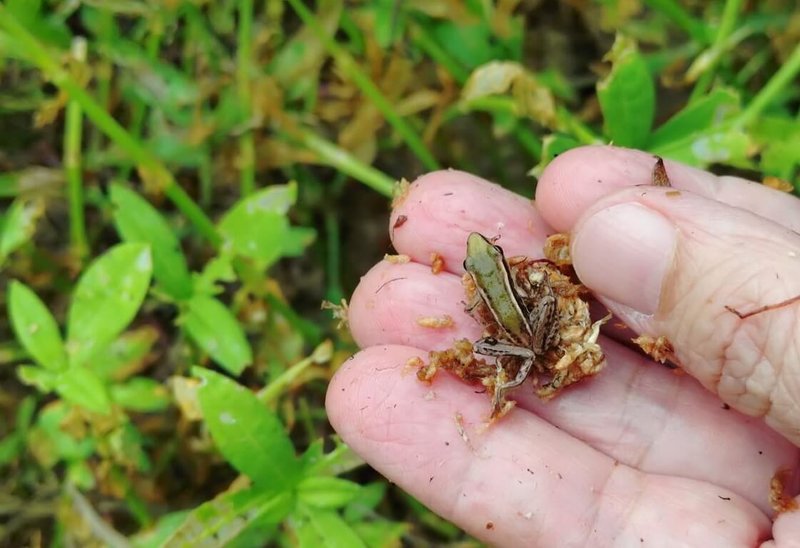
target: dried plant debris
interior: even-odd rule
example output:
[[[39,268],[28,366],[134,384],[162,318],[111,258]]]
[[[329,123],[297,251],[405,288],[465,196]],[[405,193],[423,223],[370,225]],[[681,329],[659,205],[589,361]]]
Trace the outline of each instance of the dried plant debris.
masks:
[[[397,180],[392,190],[392,201],[391,205],[392,209],[395,209],[404,202],[410,190],[411,183],[407,180],[405,178],[401,178],[398,182]]]
[[[557,233],[547,237],[543,250],[545,258],[552,262],[557,266],[571,266],[570,241],[570,235],[566,233]]]
[[[384,260],[389,263],[394,264],[405,264],[410,262],[411,260],[410,256],[403,254],[384,254]]]
[[[654,166],[652,174],[652,185],[657,186],[670,187],[672,186],[669,178],[662,158],[656,156],[656,163]]]
[[[763,185],[780,191],[790,193],[794,191],[794,186],[790,182],[780,178],[773,176],[765,176],[762,182]]]
[[[341,330],[348,327],[349,323],[348,315],[349,311],[349,307],[346,299],[342,298],[339,305],[326,300],[322,301],[321,306],[321,310],[331,310],[332,312],[333,318],[338,320],[337,329]]]
[[[662,364],[669,360],[674,362],[674,348],[671,342],[664,336],[655,337],[648,335],[641,335],[631,340],[636,344],[649,356],[654,360]]]
[[[417,324],[423,327],[437,329],[442,329],[454,326],[453,318],[449,315],[446,314],[442,316],[435,316],[421,317],[417,319]]]
[[[784,512],[793,511],[798,509],[798,501],[788,493],[787,488],[791,475],[790,471],[786,469],[779,469],[773,476],[770,481],[769,498],[770,505],[775,512],[779,514]]]
[[[432,252],[430,256],[431,262],[431,270],[433,274],[438,274],[442,272],[445,268],[445,262],[443,257],[437,252]]]
[[[588,291],[573,280],[567,268],[563,271],[549,260],[520,257],[505,259],[502,249],[480,234],[472,232],[467,243],[466,273],[462,279],[467,298],[467,311],[483,328],[483,338],[473,343],[464,339],[458,341],[448,350],[430,352],[429,363],[417,371],[420,380],[430,380],[440,368],[449,371],[464,380],[482,384],[493,398],[492,417],[500,417],[514,406],[506,400],[506,393],[528,378],[532,379],[536,395],[545,400],[553,397],[565,387],[600,371],[605,363],[604,355],[597,341],[600,328],[611,316],[592,322],[587,301]],[[492,358],[488,361],[475,354]]]

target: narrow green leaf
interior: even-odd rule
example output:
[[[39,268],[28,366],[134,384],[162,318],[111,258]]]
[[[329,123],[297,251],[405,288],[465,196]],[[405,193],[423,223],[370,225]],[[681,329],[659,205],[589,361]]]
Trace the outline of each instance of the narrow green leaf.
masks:
[[[44,212],[44,204],[42,200],[21,198],[15,199],[6,213],[0,236],[0,262],[25,243],[31,239],[36,229],[37,222]]]
[[[221,546],[229,546],[237,541],[239,537],[255,524],[262,525],[279,523],[291,510],[293,499],[289,493],[267,494],[257,488],[233,492],[226,492],[192,510],[173,534],[162,544],[160,548],[213,548]]]
[[[233,314],[221,302],[214,298],[196,294],[188,303],[187,310],[182,319],[183,325],[187,333],[201,349],[228,371],[237,376],[253,361],[252,352],[241,326]]]
[[[81,364],[99,350],[111,342],[133,319],[142,303],[150,283],[152,268],[150,251],[146,245],[139,243],[118,244],[93,262],[87,269],[77,284],[68,314],[68,328],[67,347],[71,365]]]
[[[112,342],[95,353],[91,364],[87,364],[91,370],[97,374],[101,379],[108,380],[121,381],[139,372],[152,362],[152,350],[162,333],[153,324],[148,324],[126,331],[116,338]]]
[[[740,110],[740,99],[738,94],[735,90],[720,88],[713,91],[708,95],[689,104],[654,131],[649,140],[649,147],[661,147],[666,146],[670,143],[715,126],[730,118]]]
[[[304,513],[313,528],[323,542],[317,546],[323,546],[327,548],[352,548],[367,547],[364,542],[353,529],[343,520],[339,514],[333,511],[329,510],[307,509]]]
[[[192,292],[192,281],[179,241],[164,218],[150,203],[135,192],[119,184],[113,184],[110,191],[110,198],[115,207],[114,220],[117,230],[125,241],[145,243],[149,244],[152,252],[154,277],[166,293],[178,301],[189,298]]]
[[[361,488],[359,484],[346,480],[334,477],[318,476],[311,476],[302,480],[298,487],[298,500],[311,507],[323,509],[333,509],[340,508],[347,504],[360,494]]]
[[[639,53],[634,42],[622,35],[618,35],[613,47],[605,59],[612,61],[611,73],[597,85],[598,97],[603,114],[606,134],[615,145],[641,148],[646,144],[652,124],[655,111],[655,85],[644,60]]]
[[[33,291],[21,282],[11,281],[9,289],[8,302],[9,314],[12,326],[17,338],[38,364],[51,371],[59,371],[65,369],[67,365],[67,357],[57,323],[45,305]]]
[[[202,368],[194,368],[193,374],[205,381],[197,392],[204,419],[218,449],[232,466],[252,479],[254,483],[262,492],[276,493],[292,489],[297,483],[302,469],[300,460],[296,457],[294,448],[279,419],[256,399],[253,393],[224,376]]]
[[[102,414],[109,414],[111,410],[111,402],[105,386],[101,380],[90,370],[80,366],[73,366],[58,375],[55,384],[55,389],[57,393],[70,403],[84,408],[90,411]]]
[[[293,182],[286,185],[274,185],[260,191],[240,201],[225,214],[218,224],[218,229],[224,240],[223,249],[232,251],[237,254],[259,261],[267,267],[284,255],[286,247],[286,236],[290,228],[286,215],[290,206],[295,202],[297,195],[297,185]]]
[[[112,400],[128,410],[140,412],[155,412],[164,410],[169,406],[171,401],[169,393],[163,384],[153,379],[145,377],[135,377],[124,383],[111,385],[110,390]]]
[[[43,393],[47,393],[53,390],[55,386],[57,378],[57,373],[37,366],[29,365],[20,365],[17,369],[17,374],[21,382],[29,386],[33,386]]]
[[[741,167],[753,167],[748,160],[750,150],[752,150],[750,136],[741,130],[728,127],[717,128],[712,127],[705,130],[675,141],[669,142],[657,147],[653,147],[649,150],[657,155],[698,167],[705,167],[713,163],[724,163]]]

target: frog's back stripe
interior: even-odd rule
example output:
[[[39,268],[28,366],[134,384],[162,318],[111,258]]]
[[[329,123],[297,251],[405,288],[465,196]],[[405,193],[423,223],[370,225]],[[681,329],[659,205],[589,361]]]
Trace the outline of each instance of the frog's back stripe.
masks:
[[[515,288],[512,283],[510,269],[500,248],[494,245],[487,239],[476,231],[469,235],[467,242],[467,254],[464,263],[465,270],[472,276],[477,290],[490,310],[497,323],[509,336],[513,341],[521,343],[530,340],[531,332],[526,317]]]

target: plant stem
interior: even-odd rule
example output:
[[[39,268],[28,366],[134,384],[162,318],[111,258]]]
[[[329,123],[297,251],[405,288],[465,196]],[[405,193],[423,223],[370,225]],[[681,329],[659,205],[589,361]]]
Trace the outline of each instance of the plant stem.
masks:
[[[67,93],[70,98],[81,106],[85,115],[136,162],[139,167],[141,175],[157,185],[208,241],[215,247],[221,245],[221,239],[213,223],[176,182],[173,176],[158,159],[141,143],[129,133],[96,102],[70,74],[59,65],[45,48],[16,18],[4,5],[0,4],[0,26],[20,45],[19,49],[27,54],[29,61],[38,66],[57,87]]]
[[[420,137],[404,118],[398,114],[391,103],[346,50],[334,42],[319,24],[316,18],[300,0],[288,0],[291,5],[303,22],[314,30],[328,52],[334,59],[337,65],[344,75],[352,80],[361,91],[377,108],[384,116],[388,123],[395,129],[426,169],[433,170],[438,169],[439,165]]]
[[[311,355],[298,362],[287,369],[265,387],[257,393],[258,400],[264,403],[269,403],[273,401],[296,379],[309,367],[314,364],[323,363],[329,359],[332,352],[332,344],[330,340],[327,340],[322,343],[313,351]]]
[[[798,44],[789,57],[780,68],[750,102],[747,106],[734,121],[734,125],[741,127],[747,126],[755,120],[761,113],[787,86],[791,84],[800,72],[800,44]]]
[[[70,240],[73,254],[81,263],[88,253],[88,247],[85,222],[82,171],[82,132],[83,115],[80,103],[71,98],[66,105],[63,150],[63,164],[67,181],[70,225]],[[85,62],[87,45],[84,38],[73,38],[71,50],[72,56],[79,63]]]
[[[392,197],[394,181],[382,172],[362,162],[346,151],[323,139],[309,130],[301,129],[291,132],[291,136],[296,138],[305,146],[317,154],[323,162],[347,174],[387,197]]]
[[[240,173],[240,191],[243,196],[251,194],[255,189],[255,148],[253,132],[249,126],[252,113],[252,101],[250,73],[252,64],[252,36],[253,0],[240,0],[237,42],[237,69],[236,74],[238,94],[240,105],[245,115],[247,128],[239,139],[240,152],[238,161]]]
[[[719,50],[712,60],[705,72],[701,75],[692,91],[689,101],[691,103],[702,97],[708,90],[713,80],[720,57],[719,53],[725,47],[725,43],[735,27],[738,15],[742,9],[743,0],[726,0],[720,24],[713,43],[710,48],[712,50]]]

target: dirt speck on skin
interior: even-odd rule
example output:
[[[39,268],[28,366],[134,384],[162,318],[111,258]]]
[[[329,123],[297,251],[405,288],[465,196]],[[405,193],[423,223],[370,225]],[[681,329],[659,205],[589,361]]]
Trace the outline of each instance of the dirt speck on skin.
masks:
[[[662,364],[669,360],[674,361],[674,348],[671,342],[664,336],[655,337],[648,335],[641,335],[631,340],[636,344],[649,356],[654,360]]]
[[[455,325],[451,316],[446,314],[442,316],[431,316],[418,318],[416,321],[417,324],[423,327],[437,329],[441,329],[453,327]]]
[[[494,528],[494,523],[490,521],[485,524],[485,529],[488,530],[493,530]]]
[[[668,191],[664,194],[668,197],[673,198],[681,196],[681,192],[677,190],[670,190],[672,191]]]

